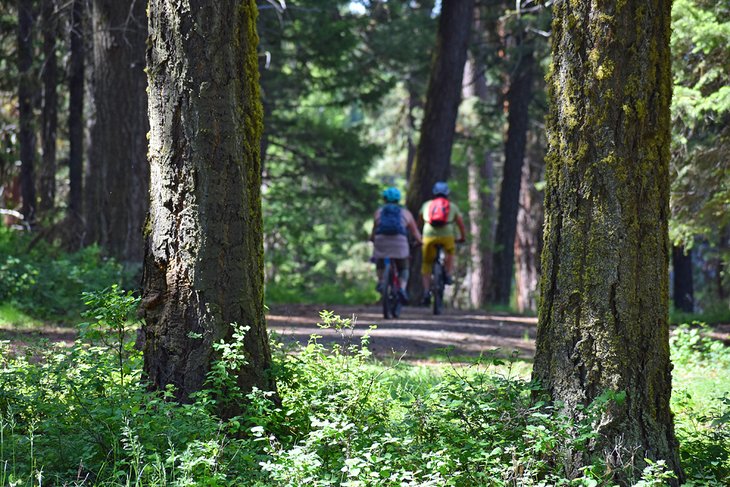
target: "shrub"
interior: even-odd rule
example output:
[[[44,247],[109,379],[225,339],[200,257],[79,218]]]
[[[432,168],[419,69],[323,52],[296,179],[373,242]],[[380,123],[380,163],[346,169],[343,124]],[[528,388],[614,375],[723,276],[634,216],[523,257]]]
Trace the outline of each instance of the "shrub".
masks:
[[[76,318],[82,309],[80,298],[83,291],[99,291],[115,283],[122,284],[126,277],[121,266],[113,260],[104,258],[99,247],[91,246],[74,253],[67,253],[58,248],[44,242],[39,242],[29,250],[30,242],[29,237],[4,229],[0,229],[0,302],[8,302],[39,319],[60,319]]]

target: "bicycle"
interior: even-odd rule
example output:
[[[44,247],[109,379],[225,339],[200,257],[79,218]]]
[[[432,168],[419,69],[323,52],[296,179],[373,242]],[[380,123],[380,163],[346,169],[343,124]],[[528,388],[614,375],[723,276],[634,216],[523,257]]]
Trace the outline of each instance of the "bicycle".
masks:
[[[441,315],[443,308],[443,300],[446,281],[446,275],[444,263],[444,259],[445,257],[442,245],[436,245],[436,256],[432,265],[431,280],[431,293],[433,313],[435,315]]]
[[[397,318],[400,316],[402,305],[400,294],[400,288],[399,277],[397,267],[393,261],[389,258],[384,258],[385,266],[383,273],[382,299],[383,315],[385,319],[391,318]]]

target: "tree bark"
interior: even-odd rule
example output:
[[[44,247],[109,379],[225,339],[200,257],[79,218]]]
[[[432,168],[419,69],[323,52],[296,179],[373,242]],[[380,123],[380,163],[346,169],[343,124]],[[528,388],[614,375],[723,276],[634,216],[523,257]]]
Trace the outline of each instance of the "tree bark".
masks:
[[[507,95],[508,111],[508,129],[505,147],[505,159],[500,194],[499,209],[493,256],[493,273],[492,277],[493,301],[497,304],[509,305],[514,273],[514,246],[519,206],[520,192],[529,118],[528,109],[530,104],[533,79],[534,61],[532,47],[522,42],[523,33],[519,33],[516,47],[519,58],[511,80]]]
[[[620,484],[645,466],[643,459],[662,459],[682,478],[670,404],[671,366],[669,358],[668,285],[669,243],[668,239],[671,72],[669,43],[671,0],[629,0],[618,4],[560,0],[553,7],[552,47],[553,57],[549,86],[552,103],[548,132],[545,244],[542,259],[541,296],[536,353],[533,376],[571,416],[580,419],[584,406],[606,391],[625,392],[625,399],[610,402],[595,426],[598,436],[585,453],[575,452],[577,467],[592,455],[603,455]]]
[[[68,119],[69,141],[69,172],[68,227],[69,245],[76,248],[83,243],[83,230],[82,226],[83,218],[82,209],[83,199],[83,142],[84,74],[85,64],[84,55],[84,27],[83,23],[84,9],[84,0],[73,0],[71,8],[71,21],[69,71],[69,112]]]
[[[90,135],[89,161],[86,182],[86,219],[88,240],[99,244],[111,255],[123,262],[141,263],[143,256],[142,229],[148,208],[149,172],[146,135],[149,128],[147,105],[145,65],[145,46],[147,35],[146,4],[141,0],[94,0],[92,16],[93,48],[93,67],[92,90],[95,115]]]
[[[149,88],[151,203],[146,239],[142,307],[145,320],[144,371],[152,387],[160,389],[173,384],[177,400],[189,402],[192,393],[202,389],[215,354],[211,344],[232,336],[232,323],[250,326],[244,340],[247,365],[239,370],[238,384],[245,391],[255,387],[268,391],[275,387],[269,373],[271,361],[264,316],[260,151],[262,117],[257,64],[256,6],[254,0],[187,0],[151,0],[149,7],[149,44],[147,62]]]
[[[462,0],[451,2],[443,2],[438,27],[436,44],[427,93],[423,119],[407,195],[407,206],[416,218],[422,204],[432,197],[432,185],[438,181],[446,181],[450,174],[450,160],[458,109],[461,98],[462,80],[474,10],[474,0]],[[420,267],[421,257],[419,248],[412,257],[410,279],[408,289],[413,298],[418,299],[423,293]]]
[[[414,142],[414,135],[416,132],[416,127],[415,110],[423,105],[422,104],[417,89],[411,75],[406,84],[408,95],[408,100],[406,136],[407,140],[406,167],[405,176],[406,182],[408,182],[412,172],[416,154],[416,146]]]
[[[36,140],[33,125],[33,114],[34,74],[32,70],[33,42],[33,26],[35,19],[32,0],[17,0],[18,19],[17,36],[18,95],[19,130],[18,138],[21,167],[21,183],[22,206],[21,210],[26,224],[32,226],[36,216],[36,198],[34,166],[35,162]]]
[[[684,312],[691,313],[694,311],[694,298],[693,287],[692,264],[692,249],[686,249],[682,246],[672,246],[672,262],[674,271],[673,288],[673,301],[676,309]]]
[[[514,247],[516,271],[515,276],[517,303],[518,312],[537,311],[538,301],[540,269],[539,257],[542,247],[542,233],[543,217],[542,194],[535,188],[535,184],[543,179],[544,159],[544,147],[537,136],[529,137],[526,161],[522,169],[522,177],[515,243]]]
[[[494,200],[492,192],[493,161],[488,150],[476,148],[470,145],[467,149],[467,160],[470,244],[469,301],[472,307],[481,308],[486,305],[491,274],[492,255],[490,246],[494,213]],[[477,97],[481,102],[485,102],[487,97],[487,87],[485,73],[485,67],[478,56],[470,56],[465,65],[464,98]],[[480,23],[475,19],[474,26],[475,33],[481,29]]]
[[[41,212],[46,213],[52,210],[55,206],[56,184],[55,178],[56,170],[56,142],[58,118],[58,96],[57,92],[58,74],[58,65],[56,51],[56,45],[58,33],[58,25],[54,0],[43,0],[42,15],[43,49],[43,66],[41,74],[41,80],[43,85],[42,124],[41,134],[42,144],[42,163],[40,171],[39,186],[40,197],[39,208]]]

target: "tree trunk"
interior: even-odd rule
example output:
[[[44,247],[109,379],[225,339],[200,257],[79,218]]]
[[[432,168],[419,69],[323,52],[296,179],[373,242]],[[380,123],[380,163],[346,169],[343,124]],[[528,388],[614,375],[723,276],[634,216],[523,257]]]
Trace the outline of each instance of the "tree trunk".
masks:
[[[69,71],[69,112],[68,119],[69,141],[69,183],[68,218],[69,222],[68,227],[69,242],[70,247],[79,247],[83,241],[82,214],[83,168],[83,134],[84,130],[83,121],[84,93],[84,37],[83,26],[84,4],[83,0],[72,0],[71,21]]]
[[[56,169],[56,141],[58,117],[58,96],[57,92],[58,74],[58,67],[56,51],[56,42],[58,31],[54,0],[43,0],[42,17],[43,47],[43,65],[41,76],[43,86],[42,125],[41,135],[42,143],[42,162],[39,181],[40,199],[39,206],[40,212],[47,213],[55,208],[56,183],[55,179]]]
[[[416,146],[414,142],[414,135],[416,132],[415,110],[423,105],[422,104],[415,83],[412,79],[409,79],[407,83],[408,99],[407,122],[408,124],[406,129],[407,145],[406,164],[405,179],[408,182],[413,170],[413,166],[416,155]]]
[[[448,180],[450,172],[450,160],[457,114],[461,96],[463,74],[474,10],[474,0],[462,0],[455,2],[443,2],[440,15],[434,57],[431,70],[419,140],[407,195],[407,208],[417,217],[421,205],[432,196],[432,187],[435,182]],[[418,299],[423,293],[420,268],[421,258],[420,249],[416,249],[411,264],[410,280],[408,288],[412,298]]]
[[[17,42],[18,94],[19,129],[18,138],[21,167],[21,177],[22,213],[26,224],[32,226],[36,215],[36,200],[34,166],[35,162],[36,142],[33,124],[33,101],[35,78],[32,70],[34,13],[32,0],[17,0],[17,7],[18,15]]]
[[[548,128],[549,149],[546,170],[545,245],[542,258],[541,297],[536,354],[533,375],[570,416],[580,418],[584,406],[606,391],[625,392],[625,400],[611,401],[595,426],[598,436],[582,455],[576,451],[577,467],[592,455],[602,455],[621,484],[644,467],[644,459],[663,459],[682,478],[670,406],[671,366],[669,359],[668,292],[669,243],[668,239],[671,72],[669,44],[671,0],[632,0],[619,4],[577,0],[556,2],[553,7],[552,48],[552,73],[548,82],[552,105]]]
[[[672,251],[672,261],[674,272],[673,301],[676,309],[684,312],[691,313],[694,311],[694,298],[693,287],[692,264],[692,253],[691,249],[686,249],[682,246],[673,246]]]
[[[145,2],[138,0],[94,0],[92,18],[93,44],[93,75],[92,88],[95,116],[91,131],[91,143],[86,185],[86,219],[88,240],[99,244],[111,255],[123,262],[141,263],[143,257],[142,228],[148,208],[148,191],[149,169],[147,161],[147,134],[149,127],[147,112],[146,77],[144,70],[147,29]]]
[[[515,261],[516,269],[515,276],[518,312],[537,311],[538,301],[538,285],[540,273],[540,266],[539,257],[542,247],[542,233],[543,217],[542,194],[535,188],[535,184],[543,179],[544,159],[543,146],[536,135],[529,140],[526,162],[523,166],[515,244]]]
[[[470,145],[467,149],[467,160],[470,244],[469,301],[471,306],[475,308],[483,308],[486,304],[491,274],[491,249],[489,243],[491,239],[491,229],[493,225],[494,207],[491,187],[493,166],[489,151],[476,148]],[[487,88],[485,75],[485,68],[477,56],[470,56],[465,65],[464,98],[476,97],[483,102],[487,100]],[[478,32],[481,27],[476,19],[474,25],[474,30]]]
[[[510,304],[511,288],[514,271],[514,246],[519,206],[520,190],[529,118],[528,110],[531,98],[531,91],[533,80],[534,59],[531,46],[527,46],[521,43],[521,34],[517,46],[519,58],[511,80],[507,95],[508,111],[508,129],[505,147],[505,160],[500,194],[499,211],[495,239],[495,246],[493,256],[493,301],[498,304]]]
[[[244,340],[247,365],[240,369],[238,382],[243,391],[256,387],[267,391],[275,388],[269,373],[271,361],[264,316],[260,152],[262,110],[258,86],[256,8],[254,0],[187,1],[151,0],[149,7],[149,44],[147,64],[149,88],[151,199],[144,267],[143,313],[145,320],[144,371],[153,388],[161,389],[174,384],[176,399],[189,402],[191,393],[202,389],[215,354],[212,344],[232,336],[232,323],[250,326]]]

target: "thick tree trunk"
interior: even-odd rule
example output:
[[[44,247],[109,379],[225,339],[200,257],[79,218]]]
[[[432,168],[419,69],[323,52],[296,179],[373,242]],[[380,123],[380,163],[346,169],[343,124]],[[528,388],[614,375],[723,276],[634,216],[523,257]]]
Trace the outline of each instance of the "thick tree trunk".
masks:
[[[691,249],[686,249],[682,246],[673,246],[672,251],[672,262],[674,271],[673,290],[673,301],[676,309],[684,312],[691,313],[694,311],[694,298],[692,268],[692,253]]]
[[[529,118],[528,110],[531,98],[531,90],[533,82],[534,59],[531,47],[518,42],[519,59],[510,82],[509,90],[507,94],[508,112],[508,128],[505,146],[505,159],[500,194],[498,219],[496,229],[492,279],[493,301],[498,304],[509,304],[510,300],[514,270],[514,246],[519,206],[520,190]]]
[[[33,113],[34,75],[32,71],[33,41],[32,35],[34,21],[33,0],[17,0],[18,17],[17,38],[17,66],[19,75],[18,82],[18,97],[19,129],[18,138],[21,167],[21,177],[22,213],[26,224],[32,226],[36,216],[36,199],[34,166],[35,162],[36,142],[33,124]]]
[[[68,226],[69,246],[74,247],[80,246],[83,241],[82,209],[83,187],[83,135],[84,131],[83,120],[84,94],[84,55],[84,35],[83,28],[84,4],[83,0],[73,0],[71,8],[71,21],[69,71],[69,111],[68,120],[69,142],[69,173]]]
[[[232,337],[232,323],[250,326],[244,341],[248,364],[240,370],[239,386],[245,391],[255,387],[270,391],[275,387],[269,374],[270,354],[264,318],[260,152],[262,110],[258,86],[256,8],[254,0],[185,1],[151,0],[149,8],[149,44],[147,64],[149,86],[151,203],[146,239],[143,304],[145,323],[144,370],[151,386],[161,389],[174,384],[176,397],[183,402],[203,386],[215,354],[211,344]]]
[[[443,3],[439,20],[436,43],[424,110],[424,118],[421,125],[420,136],[409,184],[407,199],[407,208],[417,217],[421,205],[432,196],[432,185],[438,181],[446,181],[450,174],[450,160],[457,114],[461,97],[462,81],[474,9],[474,0],[463,0]],[[412,297],[418,299],[423,293],[420,268],[421,259],[420,250],[416,249],[411,264],[410,282],[408,288]]]
[[[147,160],[147,134],[149,126],[147,113],[146,76],[144,72],[145,46],[147,35],[146,4],[140,0],[94,0],[92,19],[93,43],[93,69],[92,88],[95,116],[91,131],[91,143],[86,183],[86,219],[88,241],[98,243],[111,255],[124,262],[141,263],[143,256],[142,229],[148,208],[149,168]]]
[[[58,67],[56,51],[56,41],[58,34],[57,19],[54,0],[43,0],[42,19],[43,45],[43,65],[41,76],[43,86],[42,125],[41,135],[42,143],[42,163],[40,171],[39,186],[40,197],[39,210],[44,213],[51,211],[55,206],[56,184],[55,178],[56,170],[56,142],[58,118],[58,96],[57,92],[58,74]]]
[[[632,467],[643,468],[643,459],[665,459],[669,467],[682,477],[670,408],[671,366],[669,359],[668,292],[669,243],[668,239],[671,72],[669,44],[671,0],[638,0],[601,4],[586,0],[560,1],[554,4],[552,36],[553,61],[549,89],[553,101],[548,132],[545,244],[542,260],[541,295],[536,355],[533,376],[572,417],[582,417],[581,407],[607,391],[625,392],[625,399],[611,402],[596,425],[598,437],[580,459],[595,454],[604,456],[620,483],[626,483]]]

